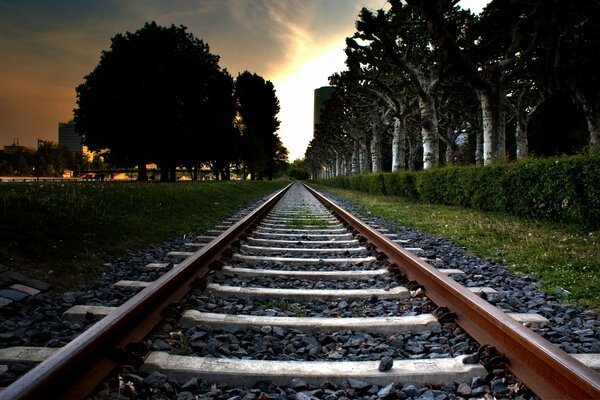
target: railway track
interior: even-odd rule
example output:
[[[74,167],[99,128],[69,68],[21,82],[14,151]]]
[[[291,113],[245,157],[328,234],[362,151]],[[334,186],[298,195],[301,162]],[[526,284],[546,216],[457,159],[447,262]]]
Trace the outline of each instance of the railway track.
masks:
[[[462,271],[434,268],[435,259],[419,258],[419,249],[392,235],[382,234],[315,192],[310,194],[298,183],[276,195],[242,219],[216,228],[213,237],[200,237],[186,244],[186,249],[167,255],[172,262],[150,263],[144,267],[160,276],[154,282],[130,280],[115,281],[116,290],[135,294],[119,308],[78,305],[63,315],[64,320],[85,321],[94,318],[101,320],[62,348],[0,348],[0,363],[28,356],[41,363],[0,393],[0,399],[81,398],[118,393],[134,398],[299,398],[382,398],[430,396],[481,398],[487,393],[506,398],[527,397],[530,390],[541,398],[600,398],[600,376],[589,367],[594,357],[570,356],[524,326],[543,322],[538,315],[505,314],[484,300],[495,293],[492,287],[464,287],[451,278]],[[513,373],[527,388],[509,379]],[[418,389],[426,383],[430,389]]]

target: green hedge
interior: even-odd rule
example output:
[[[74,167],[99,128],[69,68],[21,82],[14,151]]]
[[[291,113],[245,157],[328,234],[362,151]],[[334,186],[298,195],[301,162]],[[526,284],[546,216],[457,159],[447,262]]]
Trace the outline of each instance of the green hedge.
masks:
[[[488,211],[501,211],[523,216],[540,217],[563,222],[573,222],[594,228],[600,227],[600,155],[578,155],[580,156],[540,159],[530,159],[515,163],[498,163],[487,166],[447,167],[417,172],[383,173],[339,177],[318,181],[323,184],[334,187],[363,191],[373,194],[394,195],[424,202],[468,207]]]

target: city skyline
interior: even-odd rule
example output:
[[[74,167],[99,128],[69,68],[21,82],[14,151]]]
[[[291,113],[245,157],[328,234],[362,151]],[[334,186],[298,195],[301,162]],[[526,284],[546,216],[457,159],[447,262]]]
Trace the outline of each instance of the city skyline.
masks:
[[[162,25],[185,25],[188,31],[208,44],[212,53],[220,56],[220,67],[227,68],[234,77],[245,70],[256,73],[273,82],[281,106],[279,135],[290,153],[290,161],[302,157],[313,132],[313,95],[316,88],[328,85],[327,76],[344,69],[344,38],[352,35],[359,10],[364,6],[374,9],[385,7],[385,0],[337,0],[289,1],[267,0],[249,2],[244,0],[171,2],[133,0],[125,3],[111,0],[83,3],[72,0],[49,1],[45,0],[23,1],[7,0],[0,3],[0,138],[2,145],[12,144],[17,138],[22,146],[34,147],[38,139],[58,141],[58,123],[70,121],[75,104],[75,88],[98,63],[101,51],[110,49],[110,38],[116,34],[137,31],[145,22],[153,20]],[[463,1],[459,4],[478,13],[487,0]]]

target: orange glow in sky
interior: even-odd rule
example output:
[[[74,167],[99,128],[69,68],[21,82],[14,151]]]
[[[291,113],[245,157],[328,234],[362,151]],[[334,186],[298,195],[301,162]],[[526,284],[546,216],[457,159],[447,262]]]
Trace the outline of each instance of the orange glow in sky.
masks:
[[[58,123],[70,120],[75,106],[75,88],[98,63],[101,51],[110,48],[110,38],[116,34],[139,29],[146,21],[187,26],[189,31],[209,44],[211,52],[221,57],[220,64],[234,76],[245,70],[256,73],[273,82],[281,105],[279,134],[290,153],[290,160],[303,157],[306,147],[312,136],[314,89],[328,84],[327,76],[344,69],[345,38],[352,35],[359,10],[364,6],[375,9],[383,7],[386,0],[200,0],[181,2],[153,0],[130,0],[126,2],[103,0],[84,2],[73,0],[3,0],[0,5],[0,146],[11,144],[18,138],[21,145],[35,147],[37,139],[58,141]],[[463,1],[461,5],[478,13],[486,0]]]

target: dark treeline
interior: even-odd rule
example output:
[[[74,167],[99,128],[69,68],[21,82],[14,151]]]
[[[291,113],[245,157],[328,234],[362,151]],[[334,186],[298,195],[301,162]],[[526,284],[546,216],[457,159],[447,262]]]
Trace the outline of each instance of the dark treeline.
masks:
[[[100,169],[105,167],[100,157],[90,159],[82,153],[74,153],[65,147],[50,141],[40,141],[36,150],[21,148],[16,151],[10,153],[0,152],[0,175],[13,176],[61,177],[67,171],[77,173],[83,170],[96,169]]]
[[[306,152],[305,165],[315,177],[371,172],[426,169],[449,163],[462,164],[489,163],[495,160],[512,160],[534,155],[572,154],[586,149],[597,150],[600,145],[600,3],[596,1],[575,2],[568,0],[492,0],[478,17],[459,8],[454,0],[390,0],[385,9],[375,11],[363,8],[358,17],[355,34],[346,40],[347,70],[329,77],[335,92],[322,110],[321,121]]]
[[[219,57],[211,53],[207,44],[195,37],[182,26],[161,27],[152,21],[134,33],[117,34],[112,39],[110,50],[103,51],[98,65],[77,88],[77,108],[73,111],[76,130],[90,150],[102,153],[107,162],[119,167],[138,167],[140,181],[147,179],[146,164],[156,163],[161,171],[161,181],[174,181],[176,168],[183,167],[197,171],[202,165],[208,165],[219,179],[229,179],[232,168],[245,177],[248,173],[253,178],[271,178],[283,167],[287,165],[287,151],[277,135],[279,103],[272,83],[255,74],[243,72],[234,80],[227,70],[218,65]]]

